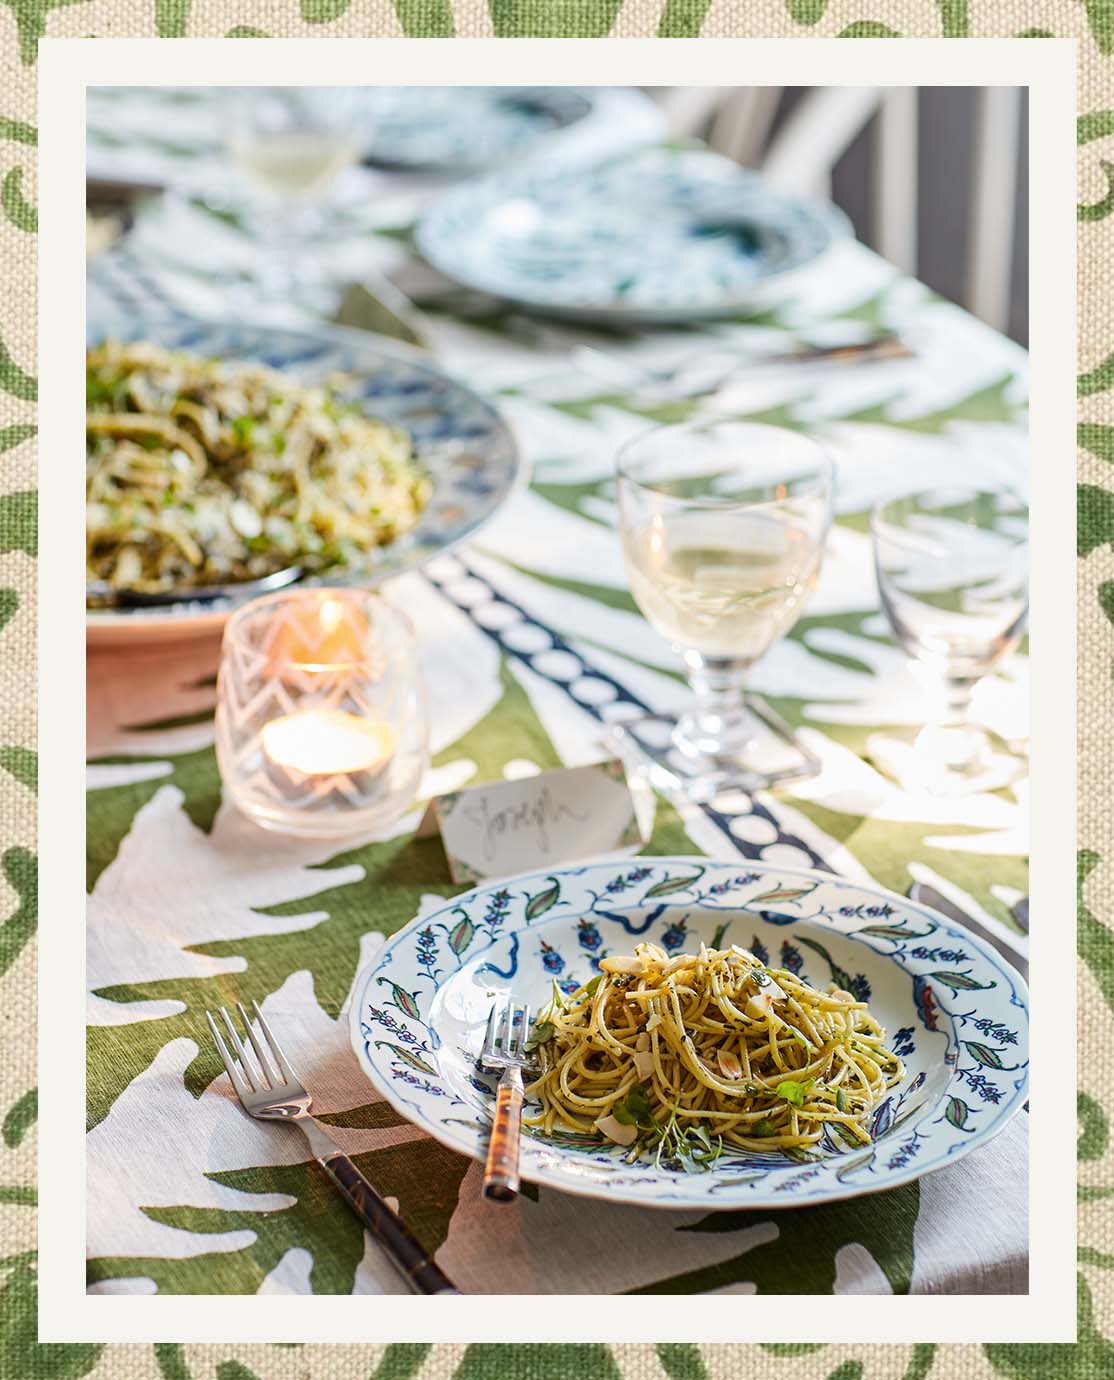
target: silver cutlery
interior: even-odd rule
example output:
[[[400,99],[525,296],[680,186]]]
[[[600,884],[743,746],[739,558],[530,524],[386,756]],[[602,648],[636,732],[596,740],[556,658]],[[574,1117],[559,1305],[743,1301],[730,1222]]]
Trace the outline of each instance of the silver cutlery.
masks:
[[[368,281],[351,283],[343,289],[340,301],[331,319],[337,325],[366,331],[405,342],[426,351],[430,351],[430,341],[423,316],[408,297],[389,279],[382,275]]]
[[[1027,936],[1029,932],[1029,896],[1025,895],[1017,900],[1011,907],[1011,913],[1014,920]]]
[[[725,347],[703,350],[667,368],[650,368],[614,358],[592,346],[580,346],[572,351],[572,362],[584,371],[626,386],[671,389],[682,383],[686,375],[697,375],[696,386],[679,389],[677,397],[699,397],[717,392],[739,374],[747,370],[794,364],[853,364],[912,357],[913,351],[894,333],[883,333],[861,341],[829,346],[808,346],[772,354],[748,354]]]
[[[998,926],[994,929],[975,918],[929,884],[914,880],[907,895],[914,901],[925,905],[956,921],[1008,959],[1027,982],[1029,973],[1028,950],[1028,938],[1024,935],[1010,935],[1005,926]]]
[[[413,1292],[421,1294],[459,1294],[457,1290],[426,1250],[345,1153],[310,1114],[312,1100],[282,1052],[257,1003],[252,1002],[261,1038],[241,1002],[236,1005],[255,1057],[253,1062],[226,1008],[219,1009],[235,1054],[234,1059],[211,1013],[204,1014],[234,1089],[246,1113],[257,1119],[293,1122],[305,1136],[315,1157],[349,1205],[380,1244]]]
[[[503,1009],[497,1000],[492,1006],[482,1049],[477,1064],[484,1073],[501,1073],[483,1181],[483,1192],[486,1197],[505,1202],[517,1197],[520,1185],[519,1172],[522,1109],[524,1097],[523,1072],[533,1067],[526,1051],[530,1022],[530,1009],[508,998]]]

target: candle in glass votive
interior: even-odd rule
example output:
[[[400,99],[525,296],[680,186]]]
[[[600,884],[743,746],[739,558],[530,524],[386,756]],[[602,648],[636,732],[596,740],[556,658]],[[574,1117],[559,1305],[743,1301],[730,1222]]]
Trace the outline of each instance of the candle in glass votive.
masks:
[[[306,598],[302,604],[291,608],[281,622],[277,623],[268,648],[274,661],[290,663],[309,670],[322,670],[363,660],[368,656],[371,631],[366,614],[356,605],[325,594],[317,599]]]
[[[315,708],[296,712],[271,721],[263,727],[260,737],[264,755],[272,766],[306,777],[376,776],[388,766],[397,748],[397,734],[389,724],[365,718],[340,710]]]

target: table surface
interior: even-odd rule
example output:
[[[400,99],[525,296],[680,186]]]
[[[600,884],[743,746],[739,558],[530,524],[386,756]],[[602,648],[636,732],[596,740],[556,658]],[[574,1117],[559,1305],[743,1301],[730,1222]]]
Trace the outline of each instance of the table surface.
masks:
[[[1027,1116],[963,1162],[897,1190],[840,1204],[780,1212],[660,1213],[529,1190],[515,1205],[489,1205],[479,1195],[480,1167],[439,1146],[379,1101],[348,1050],[346,1006],[357,973],[391,932],[455,894],[437,841],[414,841],[417,808],[384,836],[346,846],[263,834],[223,801],[211,743],[216,640],[89,652],[88,942],[88,1288],[97,1293],[380,1293],[402,1288],[291,1129],[253,1122],[242,1114],[207,1038],[204,1009],[259,998],[313,1093],[317,1112],[466,1292],[1024,1292],[1027,1288]],[[616,447],[657,417],[701,410],[622,390],[569,358],[580,343],[636,363],[668,364],[713,344],[772,351],[810,334],[896,327],[916,346],[916,359],[839,369],[750,372],[721,401],[737,414],[806,428],[831,445],[838,464],[837,514],[820,583],[801,621],[755,670],[754,683],[822,759],[820,776],[716,815],[659,800],[649,853],[694,853],[824,866],[905,893],[915,862],[962,905],[1009,923],[1008,898],[1027,889],[1027,783],[944,802],[877,770],[877,755],[931,714],[932,692],[891,641],[878,607],[864,517],[874,502],[926,478],[964,480],[972,471],[1023,484],[1026,464],[1024,352],[850,241],[770,293],[757,320],[646,334],[547,324],[453,287],[413,261],[403,231],[428,191],[419,178],[360,169],[344,175],[343,210],[318,258],[341,278],[388,270],[425,306],[439,362],[496,401],[518,434],[532,478],[472,545],[386,587],[418,624],[432,709],[434,762],[422,794],[601,756],[599,718],[578,694],[578,672],[591,666],[657,710],[675,709],[686,695],[677,659],[632,605],[613,528],[611,482]],[[175,199],[142,218],[126,250],[93,261],[90,300],[154,300],[203,315],[227,315],[235,286],[249,292],[253,247],[231,221]],[[978,688],[977,715],[1007,741],[1028,738],[1026,660],[1016,656]],[[516,648],[500,637],[493,602],[512,601],[535,631]],[[184,144],[144,150],[146,172],[198,170]],[[152,126],[136,113],[120,167]]]

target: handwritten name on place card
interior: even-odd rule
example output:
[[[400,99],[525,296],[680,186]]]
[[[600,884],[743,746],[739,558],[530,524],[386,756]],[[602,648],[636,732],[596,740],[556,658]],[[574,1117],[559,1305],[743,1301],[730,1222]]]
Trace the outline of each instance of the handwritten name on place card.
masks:
[[[637,850],[645,840],[622,764],[614,759],[595,764],[555,770],[531,777],[480,784],[432,800],[420,833],[440,831],[452,877],[457,883],[502,876],[602,854]]]

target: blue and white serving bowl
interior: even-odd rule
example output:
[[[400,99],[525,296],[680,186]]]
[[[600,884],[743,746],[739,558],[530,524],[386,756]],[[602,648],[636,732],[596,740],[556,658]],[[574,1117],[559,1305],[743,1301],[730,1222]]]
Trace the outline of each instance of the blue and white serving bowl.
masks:
[[[657,147],[587,167],[537,167],[488,176],[449,191],[429,208],[416,228],[416,242],[423,255],[445,275],[473,288],[548,314],[581,319],[651,324],[731,317],[753,308],[756,291],[775,277],[815,262],[850,225],[832,205],[808,202],[774,191],[758,176],[709,151]]]
[[[109,336],[117,340],[150,340],[162,346],[219,359],[258,361],[310,383],[340,372],[354,381],[345,393],[372,415],[406,430],[433,483],[432,497],[412,531],[378,550],[359,573],[330,572],[329,583],[374,585],[393,575],[417,567],[474,534],[499,508],[522,478],[519,449],[506,423],[488,402],[406,346],[381,341],[365,333],[333,327],[294,329],[230,321],[207,321],[170,314],[122,315],[93,323],[86,337],[90,346]],[[219,628],[239,598],[188,600],[165,606],[87,610],[87,639],[99,643],[194,635]]]
[[[786,967],[820,988],[833,980],[868,1002],[905,1065],[905,1076],[874,1112],[872,1145],[851,1151],[833,1138],[813,1152],[755,1154],[726,1149],[713,1168],[698,1174],[627,1161],[627,1152],[601,1138],[526,1134],[522,1148],[523,1179],[570,1193],[665,1209],[778,1208],[838,1200],[895,1187],[959,1160],[994,1137],[1025,1103],[1028,1071],[1028,998],[1026,984],[999,955],[943,916],[895,895],[817,871],[795,871],[768,865],[679,857],[629,859],[560,868],[476,888],[407,926],[387,942],[356,982],[350,1013],[352,1048],[373,1084],[399,1112],[447,1146],[482,1161],[486,1151],[495,1083],[475,1068],[491,1003],[511,992],[536,1012],[548,1002],[554,982],[567,993],[596,974],[601,958],[648,940],[676,953],[738,943],[774,967]]]

